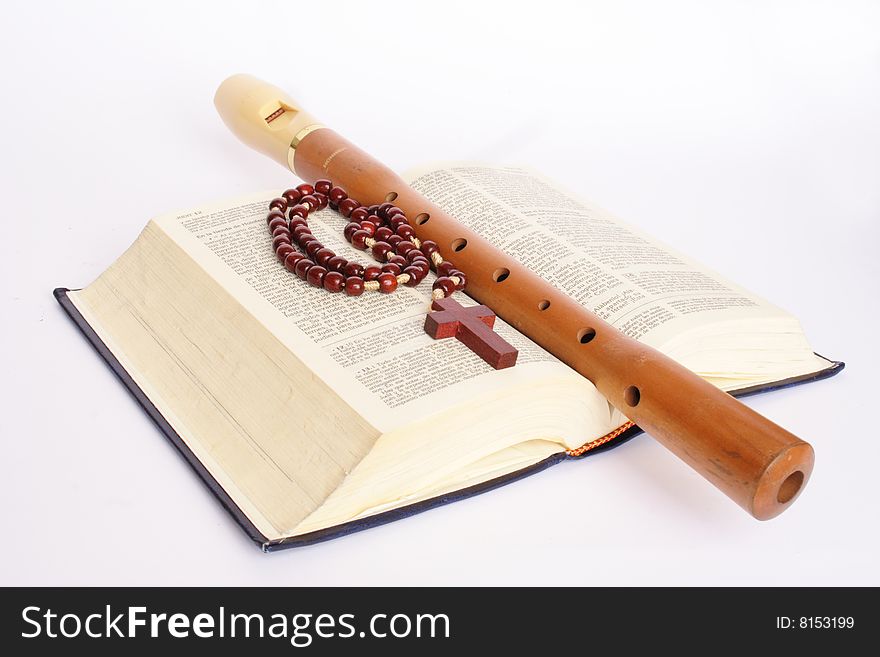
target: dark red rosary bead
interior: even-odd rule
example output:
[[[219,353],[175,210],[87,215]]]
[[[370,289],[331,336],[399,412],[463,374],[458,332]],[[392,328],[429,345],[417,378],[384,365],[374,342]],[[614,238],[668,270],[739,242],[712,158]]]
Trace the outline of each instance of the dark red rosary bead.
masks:
[[[379,283],[379,291],[387,294],[392,292],[397,289],[398,284],[396,276],[388,272],[379,274],[377,280]]]
[[[348,262],[345,266],[344,273],[349,277],[363,277],[364,273],[364,267],[358,263],[354,262]]]
[[[302,197],[300,204],[308,207],[310,212],[314,211],[318,208],[319,204],[318,199],[314,195],[310,194]]]
[[[392,230],[386,226],[382,226],[376,229],[375,236],[376,241],[385,241],[394,234]]]
[[[350,220],[356,222],[360,222],[366,220],[370,213],[366,209],[362,207],[358,207],[353,210],[350,215]]]
[[[454,292],[456,288],[455,284],[450,278],[446,277],[438,277],[434,282],[431,288],[435,290],[439,289],[443,290],[446,297],[451,296]]]
[[[292,272],[295,272],[295,267],[297,263],[305,258],[304,255],[296,251],[291,251],[283,260],[284,267]]]
[[[297,253],[293,247],[289,244],[281,244],[276,250],[276,255],[280,261],[284,262],[287,256],[292,253]]]
[[[361,229],[367,232],[370,236],[374,236],[376,232],[377,228],[375,223],[365,220],[359,223]]]
[[[309,284],[316,287],[322,287],[324,278],[328,271],[322,266],[315,264],[314,266],[310,267],[307,273],[306,279]]]
[[[454,277],[458,277],[460,282],[456,286],[456,290],[462,290],[466,287],[467,281],[466,275],[462,272],[458,270],[453,270],[450,276],[450,278]]]
[[[401,268],[395,264],[387,263],[381,267],[383,273],[390,273],[396,276],[401,274]]]
[[[410,279],[404,284],[409,287],[414,287],[418,285],[423,279],[422,271],[416,267],[409,266],[403,269],[403,274],[408,274]]]
[[[431,255],[439,250],[437,243],[431,240],[426,240],[421,243],[421,247],[420,249],[425,256],[430,260]]]
[[[309,269],[314,266],[314,262],[304,257],[295,264],[294,272],[297,276],[304,280],[306,279]]]
[[[378,216],[384,219],[388,218],[387,211],[394,207],[393,203],[387,202],[378,205],[377,212]]]
[[[373,257],[380,262],[384,262],[386,259],[386,255],[392,250],[392,246],[386,242],[382,241],[378,241],[372,246],[371,250]]]
[[[293,237],[298,243],[302,244],[303,236],[312,236],[311,230],[308,225],[304,224],[299,225],[292,229],[292,233]]]
[[[405,256],[408,262],[412,263],[416,259],[420,258],[424,259],[424,256],[419,249],[414,249]]]
[[[282,193],[282,197],[284,198],[288,205],[293,205],[299,202],[300,199],[304,194],[297,189],[288,189]]]
[[[353,222],[349,222],[344,228],[342,233],[347,241],[351,242],[353,233],[358,230],[362,230],[361,224]]]
[[[404,257],[411,251],[416,248],[412,243],[406,240],[402,240],[395,246],[396,253],[400,256]]]
[[[327,195],[333,186],[331,181],[326,179],[320,179],[315,182],[314,187],[315,191],[322,194]]]
[[[452,271],[455,270],[455,266],[450,262],[444,260],[436,269],[438,276],[450,276]]]
[[[314,255],[314,259],[318,265],[324,266],[330,269],[326,264],[333,258],[337,256],[330,248],[325,247],[318,250]]]
[[[266,221],[268,225],[274,218],[278,218],[285,219],[284,213],[280,210],[276,210],[272,210],[268,213]]]
[[[398,255],[393,255],[387,259],[387,263],[392,264],[397,264],[402,269],[409,265],[406,259]]]
[[[288,212],[288,217],[292,220],[294,216],[298,216],[303,219],[307,219],[309,211],[307,207],[301,204],[297,204],[290,208]]]
[[[329,203],[327,195],[320,193],[316,191],[312,196],[316,198],[318,202],[318,210],[326,209]]]
[[[268,230],[273,231],[279,227],[287,227],[288,223],[283,217],[275,216],[271,218],[268,224]]]
[[[281,235],[277,237],[273,237],[272,244],[273,251],[277,249],[281,244],[291,244],[290,238],[287,236]]]
[[[395,234],[393,234],[385,240],[391,245],[394,250],[399,243],[403,241],[403,239]]]
[[[347,259],[341,256],[335,255],[333,258],[329,259],[325,265],[328,269],[334,271],[343,272],[345,268],[348,263]]]
[[[348,194],[343,188],[339,187],[332,187],[328,194],[329,202],[335,205],[339,205],[342,201],[348,198]]]
[[[316,239],[307,244],[305,248],[310,258],[314,259],[317,252],[324,248],[324,245]]]
[[[348,296],[358,296],[362,294],[364,290],[364,283],[363,279],[356,276],[351,276],[345,279],[345,291]]]
[[[338,204],[339,212],[346,218],[350,217],[352,211],[361,205],[359,202],[355,200],[350,198],[346,198]]]
[[[370,238],[370,234],[363,230],[364,229],[359,229],[352,234],[351,243],[353,247],[357,249],[362,250],[366,249],[366,245],[365,240]]]
[[[374,265],[369,266],[365,267],[363,277],[367,281],[376,280],[382,272],[381,267]]]
[[[287,200],[279,197],[271,200],[269,206],[270,210],[277,209],[283,212],[287,210],[288,204]]]
[[[427,276],[427,275],[430,270],[428,266],[420,263],[415,264],[411,264],[410,267],[414,268],[419,271],[422,279]]]
[[[297,186],[296,189],[302,196],[310,195],[314,193],[315,189],[313,186],[307,183],[304,183]]]
[[[414,229],[408,224],[402,224],[396,229],[395,233],[408,241],[415,233]]]
[[[334,293],[340,292],[342,290],[345,280],[344,276],[338,272],[334,271],[329,271],[324,275],[323,282],[323,286],[325,290]]]

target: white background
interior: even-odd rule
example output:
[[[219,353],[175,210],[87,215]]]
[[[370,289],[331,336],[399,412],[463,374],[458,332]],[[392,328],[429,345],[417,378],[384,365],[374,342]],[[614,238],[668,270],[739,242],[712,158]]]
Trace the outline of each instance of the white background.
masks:
[[[880,451],[876,430],[880,188],[880,2],[458,3],[252,2],[90,3],[4,3],[0,49],[2,362],[0,485],[0,584],[880,584],[878,517]],[[329,543],[265,556],[252,544],[130,397],[52,299],[54,286],[86,286],[127,247],[152,215],[236,194],[292,184],[282,167],[240,145],[217,118],[211,100],[219,81],[235,72],[249,72],[280,85],[331,126],[398,170],[432,159],[463,159],[530,165],[799,316],[816,351],[849,363],[838,378],[749,400],[750,405],[814,444],[818,462],[812,481],[790,511],[768,523],[754,521],[646,436],[586,461],[562,465],[498,491]]]

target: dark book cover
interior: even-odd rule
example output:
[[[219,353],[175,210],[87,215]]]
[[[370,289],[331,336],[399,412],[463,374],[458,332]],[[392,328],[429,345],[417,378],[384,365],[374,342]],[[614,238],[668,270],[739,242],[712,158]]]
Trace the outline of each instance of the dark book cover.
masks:
[[[578,459],[608,450],[620,445],[643,432],[634,424],[606,442],[577,456],[562,452],[521,470],[447,494],[324,529],[293,537],[270,540],[261,534],[180,437],[132,378],[70,300],[67,288],[56,288],[53,295],[82,333],[140,405],[252,540],[267,552],[285,548],[305,546],[343,536],[369,528],[378,526],[491,490],[538,472],[565,460]],[[745,388],[732,393],[738,398],[801,384],[834,376],[844,368],[844,362],[830,361],[829,367],[816,373],[783,380],[773,383]]]

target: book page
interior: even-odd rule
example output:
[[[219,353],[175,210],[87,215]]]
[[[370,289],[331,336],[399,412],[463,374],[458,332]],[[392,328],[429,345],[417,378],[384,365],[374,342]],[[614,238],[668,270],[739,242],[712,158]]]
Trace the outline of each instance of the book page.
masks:
[[[274,255],[265,219],[269,202],[280,190],[159,218],[155,222],[264,325],[371,424],[383,432],[505,386],[528,385],[544,374],[557,377],[564,371],[580,384],[591,385],[547,352],[499,319],[494,329],[519,350],[518,366],[497,372],[456,339],[433,340],[422,330],[429,305],[432,275],[415,288],[400,286],[392,295],[367,292],[356,298],[312,287],[284,268]],[[316,237],[338,254],[365,265],[373,263],[372,257],[351,247],[341,234],[347,220],[334,211],[326,210],[315,213],[308,220]],[[464,293],[455,296],[462,305],[475,305]]]
[[[629,336],[659,348],[691,329],[720,321],[748,321],[771,318],[781,319],[797,333],[798,323],[785,312],[660,243],[593,204],[576,199],[542,177],[526,169],[510,167],[498,168],[468,164],[430,166],[408,173],[407,182],[450,214]],[[800,344],[808,358],[812,355],[804,338]]]

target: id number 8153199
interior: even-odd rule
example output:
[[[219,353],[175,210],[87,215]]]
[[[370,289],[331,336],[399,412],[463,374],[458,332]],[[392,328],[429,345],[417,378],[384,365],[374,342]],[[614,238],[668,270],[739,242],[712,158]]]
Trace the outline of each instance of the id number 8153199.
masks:
[[[776,619],[776,625],[777,629],[853,629],[855,624],[854,617],[850,616],[802,616],[798,617],[778,616]]]

